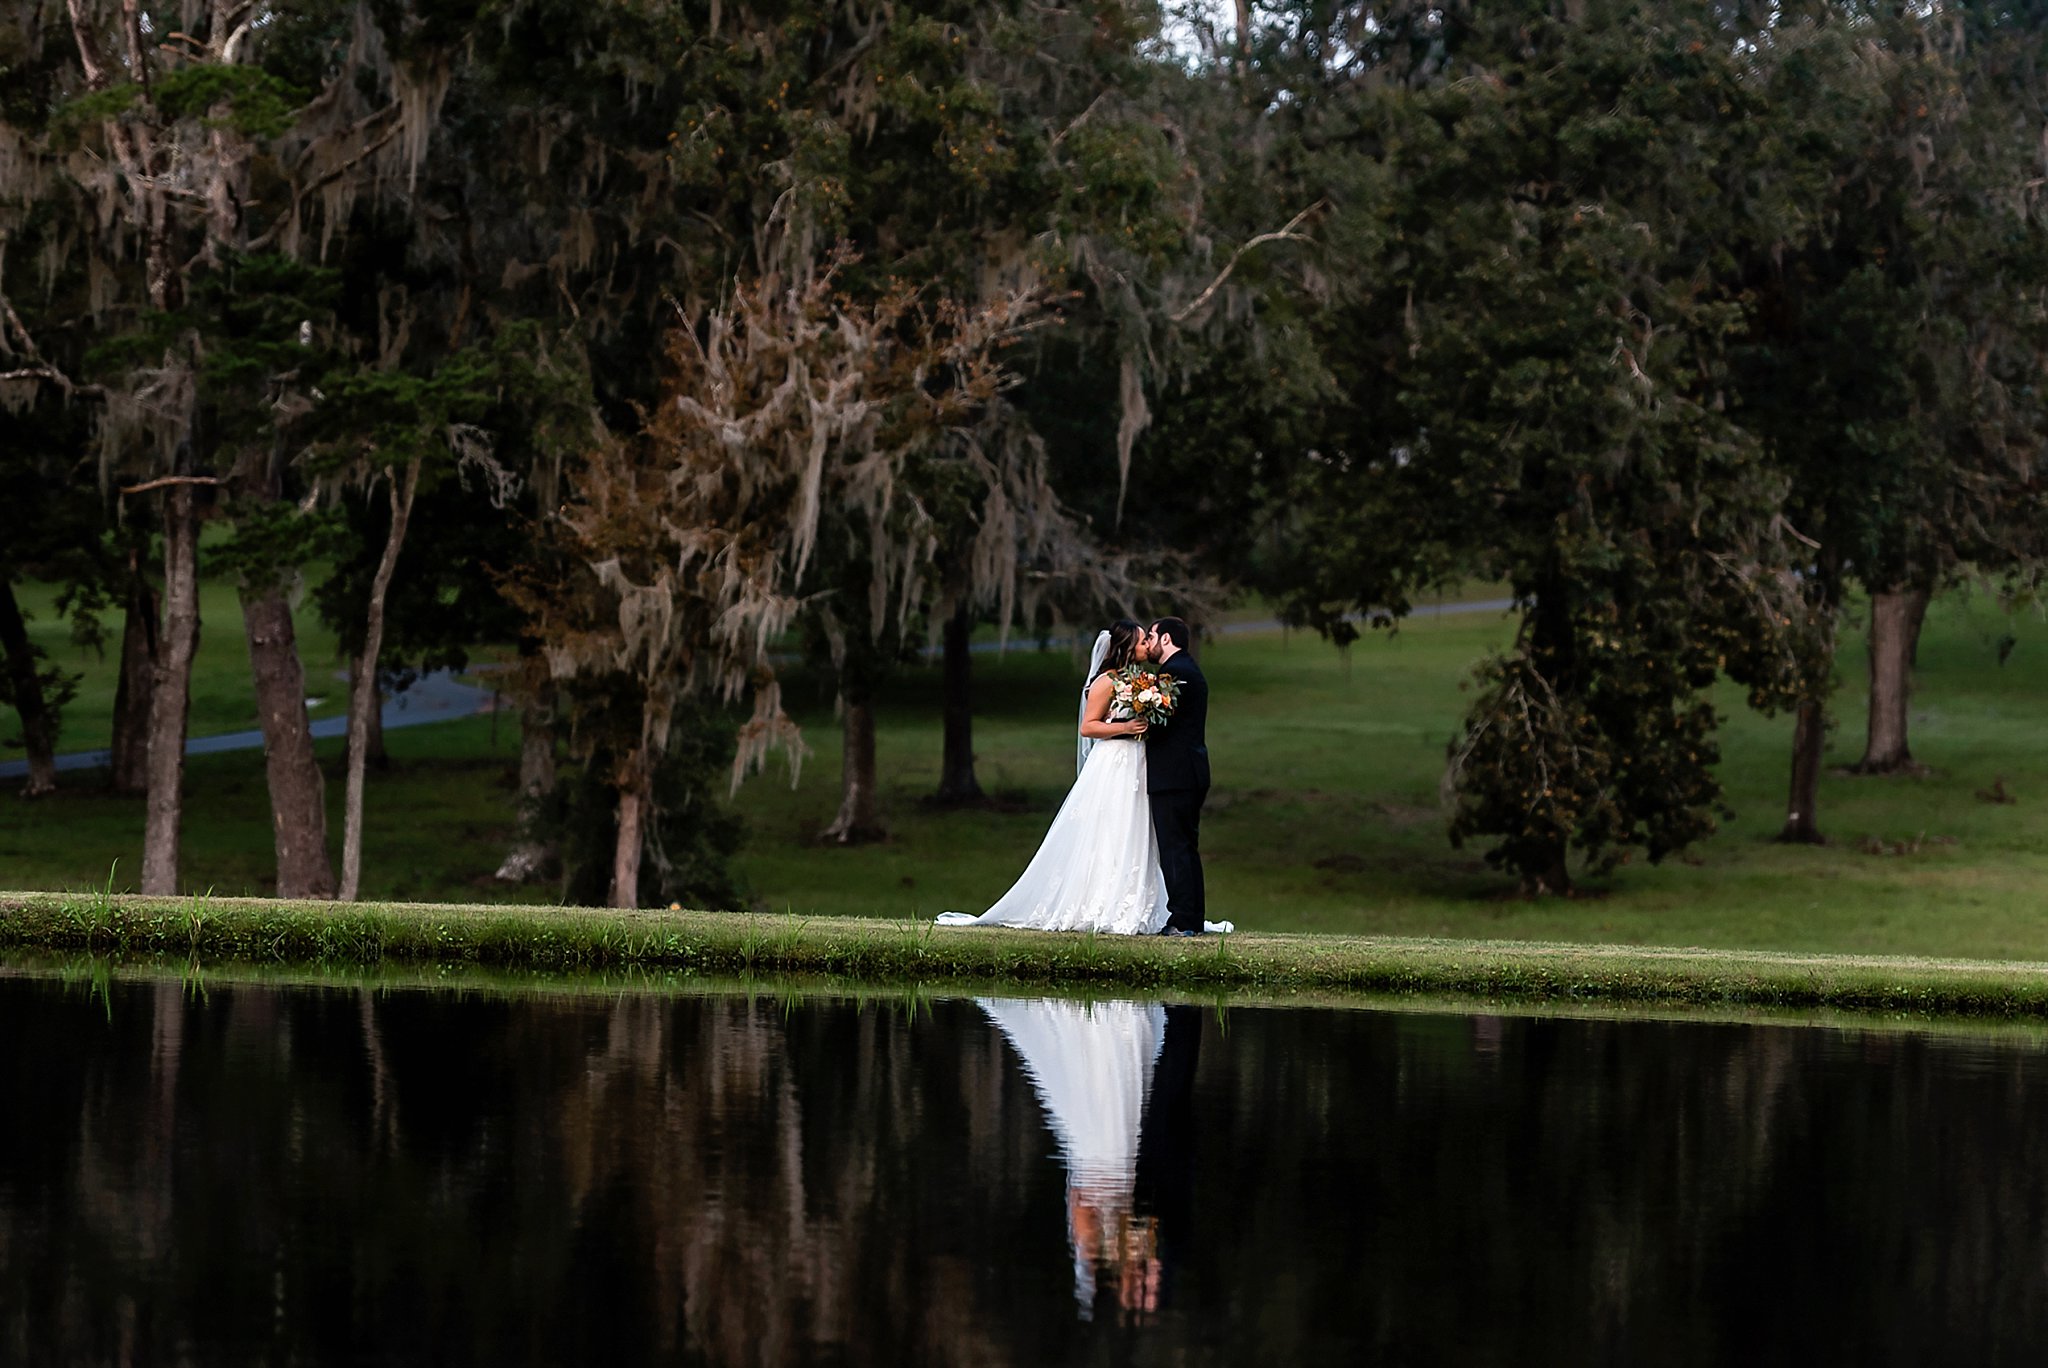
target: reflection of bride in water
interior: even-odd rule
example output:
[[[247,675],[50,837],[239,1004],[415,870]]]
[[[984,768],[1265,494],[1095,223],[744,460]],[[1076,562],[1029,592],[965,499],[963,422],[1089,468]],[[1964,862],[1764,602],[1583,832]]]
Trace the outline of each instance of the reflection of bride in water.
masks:
[[[1083,1315],[1092,1315],[1100,1275],[1109,1275],[1119,1305],[1128,1312],[1157,1309],[1162,1275],[1159,1216],[1140,1195],[1140,1168],[1159,1169],[1154,1155],[1186,1149],[1182,1098],[1165,1099],[1166,1084],[1184,1093],[1199,1023],[1192,1008],[1174,1008],[1174,1038],[1169,1049],[1169,1009],[1162,1004],[1130,1001],[1081,1002],[1046,998],[977,1000],[1014,1047],[1044,1109],[1067,1172],[1067,1217],[1078,1301]]]

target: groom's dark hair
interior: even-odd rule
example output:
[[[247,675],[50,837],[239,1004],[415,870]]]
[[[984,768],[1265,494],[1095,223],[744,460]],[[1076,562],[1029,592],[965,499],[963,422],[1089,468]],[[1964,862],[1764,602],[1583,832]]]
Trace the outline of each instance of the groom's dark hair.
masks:
[[[1153,626],[1153,630],[1164,635],[1173,642],[1177,649],[1187,651],[1191,649],[1192,634],[1189,625],[1181,618],[1174,615],[1157,619]]]

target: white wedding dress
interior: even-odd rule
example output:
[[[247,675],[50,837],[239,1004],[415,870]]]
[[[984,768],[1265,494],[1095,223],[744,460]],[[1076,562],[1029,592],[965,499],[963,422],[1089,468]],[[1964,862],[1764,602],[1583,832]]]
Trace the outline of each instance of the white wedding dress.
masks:
[[[1003,926],[1055,931],[1091,931],[1110,934],[1150,934],[1164,929],[1169,910],[1147,795],[1145,747],[1139,737],[1106,739],[1094,744],[1039,849],[1015,884],[984,914],[946,913],[937,918],[941,925]]]
[[[1037,852],[1012,888],[979,917],[963,912],[942,912],[935,920],[945,926],[999,926],[1052,931],[1085,931],[1108,934],[1154,934],[1164,930],[1170,913],[1148,798],[1146,752],[1142,738],[1080,739],[1078,775]],[[1092,682],[1099,672],[1109,640],[1106,631],[1098,637],[1087,677]],[[1234,930],[1230,922],[1204,922],[1209,933]]]
[[[1137,1160],[1144,1109],[1165,1033],[1166,1010],[1158,1002],[980,998],[976,1000],[1013,1046],[1042,1107],[1065,1170],[1068,1193],[1068,1239],[1074,1267],[1076,1299],[1086,1317],[1094,1305],[1098,1265],[1119,1265],[1129,1254]]]

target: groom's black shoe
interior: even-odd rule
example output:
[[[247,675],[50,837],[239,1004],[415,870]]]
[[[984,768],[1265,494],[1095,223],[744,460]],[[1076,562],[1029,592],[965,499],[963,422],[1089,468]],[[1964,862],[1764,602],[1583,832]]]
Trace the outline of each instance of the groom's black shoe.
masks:
[[[1203,935],[1204,931],[1169,926],[1161,931],[1160,936],[1191,938]]]

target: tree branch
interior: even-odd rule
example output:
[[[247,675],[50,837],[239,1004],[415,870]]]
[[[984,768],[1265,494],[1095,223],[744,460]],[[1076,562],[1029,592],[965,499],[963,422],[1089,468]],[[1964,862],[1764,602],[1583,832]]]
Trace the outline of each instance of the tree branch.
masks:
[[[1109,98],[1113,92],[1106,91],[1099,95],[1086,107],[1084,111],[1052,138],[1048,148],[1056,148],[1072,133],[1086,123]]]
[[[88,16],[85,12],[81,0],[68,0],[67,7],[74,39],[80,55],[80,63],[89,87],[95,91],[105,89],[109,82],[109,73]]]
[[[296,220],[303,204],[314,192],[351,171],[393,139],[403,126],[396,122],[384,134],[366,145],[354,155],[301,188],[295,195],[288,212],[273,222],[269,229],[250,242],[245,250],[251,252],[260,251],[274,241],[285,225]],[[360,121],[356,129],[364,128],[379,118],[396,111],[398,106],[392,105]]]
[[[236,0],[232,3],[217,6],[210,35],[211,40],[218,45],[222,61],[232,63],[236,61],[236,50],[251,30],[256,18],[249,13],[254,7],[254,0]]]
[[[122,486],[119,492],[125,495],[139,494],[170,486],[223,486],[226,482],[219,478],[207,476],[165,476],[133,486]]]
[[[1170,315],[1171,322],[1183,322],[1207,303],[1228,279],[1241,259],[1254,248],[1265,243],[1279,241],[1312,242],[1312,238],[1295,231],[1307,218],[1327,205],[1327,200],[1318,200],[1295,216],[1279,230],[1254,236],[1239,247],[1216,278],[1186,307]]]
[[[0,373],[0,381],[39,379],[54,383],[67,394],[104,395],[104,388],[98,385],[82,386],[75,383],[64,371],[47,361],[40,352],[33,337],[6,296],[0,293],[0,350],[12,354],[17,352],[33,364]]]
[[[99,384],[81,385],[74,382],[60,370],[44,363],[36,366],[0,372],[0,382],[39,379],[55,384],[68,395],[91,397],[105,397],[105,388]]]
[[[21,348],[30,359],[40,363],[43,359],[30,333],[5,295],[0,295],[0,344],[5,342],[5,329],[10,329],[19,341]]]
[[[140,86],[145,100],[152,99],[150,73],[142,38],[137,0],[122,0],[123,27],[127,42],[131,67],[131,78]]]

